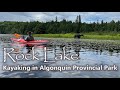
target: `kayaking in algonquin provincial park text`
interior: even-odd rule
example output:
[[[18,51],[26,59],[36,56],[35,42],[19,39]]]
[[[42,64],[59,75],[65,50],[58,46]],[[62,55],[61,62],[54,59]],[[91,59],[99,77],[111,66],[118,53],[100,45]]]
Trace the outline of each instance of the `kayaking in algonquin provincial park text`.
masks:
[[[15,62],[13,63],[24,60],[27,61],[36,60],[40,60],[40,58],[39,53],[35,53],[35,49],[36,48],[32,47],[31,53],[24,53],[26,54],[22,53],[14,53],[15,48],[14,50],[14,48],[5,48],[3,49],[4,55],[4,60],[3,61],[4,63],[7,62],[8,57],[12,62]],[[43,50],[44,52],[43,53],[44,57],[43,55],[44,59],[43,63],[44,62],[54,62],[60,60],[67,60],[72,61],[70,60],[74,61],[79,60],[80,56],[79,58],[79,55],[75,54],[66,54],[65,47],[63,47],[63,52],[61,55],[60,53],[58,54],[59,53],[55,54],[55,57],[53,59],[55,60],[51,60],[53,61],[47,59],[47,47],[44,47]],[[9,51],[7,50],[9,49]]]
[[[70,70],[75,71],[118,71],[118,66],[116,65],[96,65],[98,64],[94,65],[90,65],[86,64],[88,65],[68,65],[58,66],[54,66],[40,65],[34,65],[30,66],[20,65],[12,66],[14,65],[10,66],[12,65],[3,65],[3,70],[6,71],[29,71],[27,72],[32,71],[61,71],[59,72],[64,71],[72,71]]]

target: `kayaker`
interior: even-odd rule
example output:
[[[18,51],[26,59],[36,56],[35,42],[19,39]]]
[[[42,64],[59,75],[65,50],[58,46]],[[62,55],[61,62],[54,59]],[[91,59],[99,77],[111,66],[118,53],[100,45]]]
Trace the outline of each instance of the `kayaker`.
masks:
[[[30,30],[27,34],[29,35],[25,38],[25,41],[34,41],[34,37],[32,36],[32,32]]]

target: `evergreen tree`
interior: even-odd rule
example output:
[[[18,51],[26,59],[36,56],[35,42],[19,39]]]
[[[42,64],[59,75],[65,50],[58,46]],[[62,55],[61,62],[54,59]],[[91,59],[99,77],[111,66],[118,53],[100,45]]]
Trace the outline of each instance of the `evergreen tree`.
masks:
[[[13,21],[9,22],[11,21],[0,22],[0,33],[3,34],[17,33],[22,34],[27,34],[28,31],[31,31],[36,34],[37,32],[37,34],[52,33],[50,34],[57,33],[74,33],[91,32],[120,32],[120,21],[115,22],[113,19],[111,22],[106,22],[102,20],[101,22],[98,22],[98,19],[97,22],[89,23],[84,22],[83,24],[81,21],[81,17],[82,16],[78,15],[75,20],[74,22],[66,20],[66,19],[61,20],[63,21],[58,21],[57,15],[55,18],[55,21],[43,22],[36,21],[28,22],[15,22]]]

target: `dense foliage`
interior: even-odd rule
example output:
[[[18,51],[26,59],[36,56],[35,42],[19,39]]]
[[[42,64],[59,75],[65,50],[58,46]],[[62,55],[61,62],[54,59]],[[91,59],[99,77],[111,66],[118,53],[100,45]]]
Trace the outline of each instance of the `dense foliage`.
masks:
[[[18,22],[8,21],[0,22],[0,33],[3,34],[9,34],[14,33],[25,34],[28,32],[26,31],[31,31],[35,34],[52,34],[57,33],[55,34],[64,33],[69,33],[84,32],[119,32],[120,30],[120,21],[116,21],[116,23],[113,19],[111,22],[104,22],[102,19],[102,21],[98,23],[99,22],[88,23],[82,22],[81,24],[81,19],[80,14],[78,17],[77,15],[77,19],[73,22],[72,21],[68,21],[65,19],[61,20],[63,21],[58,21],[57,18],[53,21],[45,22],[34,21],[30,22]]]

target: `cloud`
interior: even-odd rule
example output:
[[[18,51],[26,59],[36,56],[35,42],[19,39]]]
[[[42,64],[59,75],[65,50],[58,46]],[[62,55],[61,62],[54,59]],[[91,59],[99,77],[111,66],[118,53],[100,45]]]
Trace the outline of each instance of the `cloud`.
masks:
[[[116,20],[114,21],[120,20],[120,12],[0,12],[0,21],[32,21],[30,20],[34,21],[32,20],[37,21],[46,21],[44,22],[48,21],[55,20],[56,15],[58,17],[58,21],[61,21],[63,19],[74,21],[75,21],[77,15],[81,15],[81,18],[82,22],[97,22],[98,19],[98,21],[105,20],[103,21],[108,22],[112,20]]]
[[[25,17],[24,15],[19,14],[15,13],[17,14],[6,12],[0,12],[0,21],[29,21],[31,19],[29,17]]]

